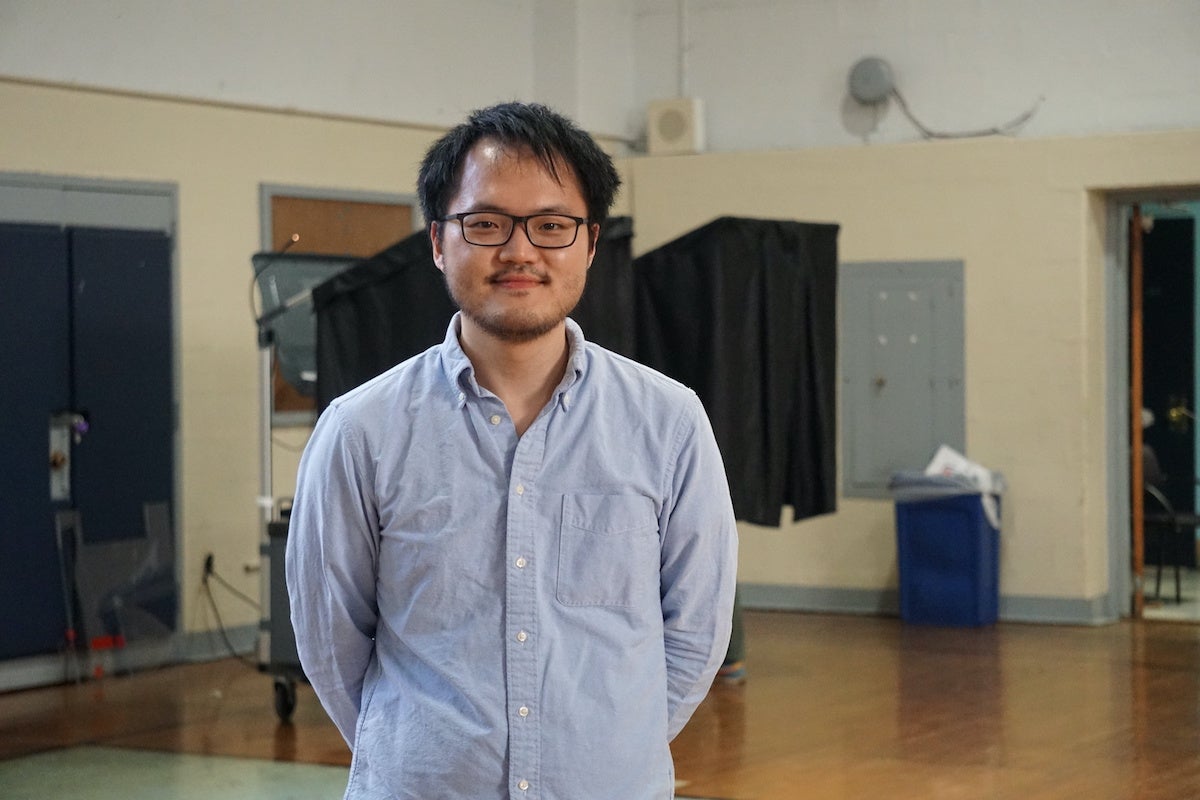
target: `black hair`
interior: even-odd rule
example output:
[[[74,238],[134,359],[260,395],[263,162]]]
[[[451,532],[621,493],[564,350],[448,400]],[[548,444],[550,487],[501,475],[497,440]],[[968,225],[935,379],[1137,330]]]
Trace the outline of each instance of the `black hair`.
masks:
[[[482,139],[493,139],[503,147],[527,149],[541,162],[551,176],[561,182],[560,169],[564,164],[571,169],[579,183],[586,205],[589,222],[597,224],[605,221],[621,181],[610,156],[602,150],[591,136],[566,117],[543,105],[511,102],[476,110],[469,115],[467,121],[453,128],[430,147],[421,164],[418,180],[418,196],[427,225],[446,216],[449,203],[458,190],[465,158],[473,146]]]

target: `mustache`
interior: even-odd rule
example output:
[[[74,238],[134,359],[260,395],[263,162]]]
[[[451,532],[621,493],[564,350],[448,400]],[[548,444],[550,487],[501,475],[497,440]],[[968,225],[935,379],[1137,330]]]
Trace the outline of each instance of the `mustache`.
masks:
[[[535,269],[524,267],[515,267],[505,269],[491,275],[488,279],[491,282],[498,282],[514,276],[524,276],[536,279],[541,282],[546,282],[547,278],[546,273]]]

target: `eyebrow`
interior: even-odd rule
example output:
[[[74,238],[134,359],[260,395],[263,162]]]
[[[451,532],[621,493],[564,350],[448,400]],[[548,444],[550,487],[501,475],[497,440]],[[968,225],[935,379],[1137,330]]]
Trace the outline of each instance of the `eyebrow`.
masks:
[[[534,210],[527,214],[515,214],[507,209],[498,205],[492,204],[480,204],[460,213],[485,212],[497,212],[511,214],[514,216],[530,216],[548,214],[568,216],[579,216],[567,207],[559,205],[545,206]],[[587,217],[586,210],[582,216]]]

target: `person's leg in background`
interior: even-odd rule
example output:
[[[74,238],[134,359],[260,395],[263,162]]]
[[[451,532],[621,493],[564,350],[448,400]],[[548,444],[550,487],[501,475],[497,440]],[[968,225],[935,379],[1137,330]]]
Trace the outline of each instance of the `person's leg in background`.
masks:
[[[742,617],[742,608],[740,598],[740,588],[735,593],[730,643],[722,666],[717,675],[717,681],[728,684],[742,684],[746,679],[744,632]]]

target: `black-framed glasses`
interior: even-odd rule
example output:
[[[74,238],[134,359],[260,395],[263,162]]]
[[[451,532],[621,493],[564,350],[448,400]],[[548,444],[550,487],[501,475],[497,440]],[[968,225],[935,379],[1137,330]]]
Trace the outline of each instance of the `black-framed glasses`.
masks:
[[[510,240],[517,224],[521,224],[531,243],[539,248],[556,249],[569,247],[575,243],[580,226],[586,223],[588,219],[561,214],[540,214],[521,216],[492,211],[454,213],[437,221],[442,222],[457,220],[460,224],[464,240],[473,245],[492,247],[504,245]]]

